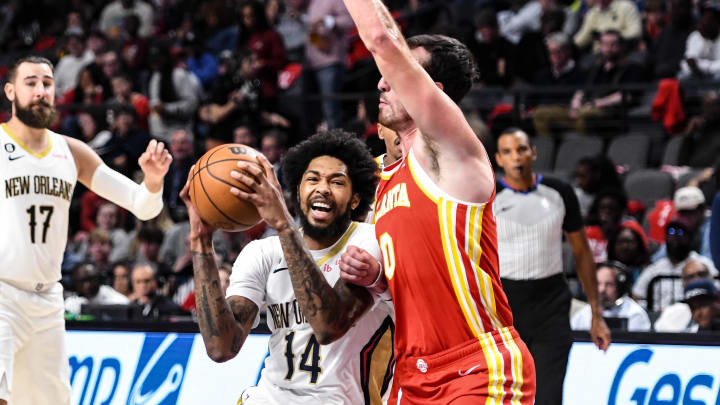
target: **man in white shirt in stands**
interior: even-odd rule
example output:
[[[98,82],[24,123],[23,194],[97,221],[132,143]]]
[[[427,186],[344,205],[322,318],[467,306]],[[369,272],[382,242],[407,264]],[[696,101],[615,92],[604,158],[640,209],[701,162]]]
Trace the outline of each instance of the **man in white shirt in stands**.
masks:
[[[692,320],[692,311],[686,302],[676,302],[663,310],[659,317],[654,324],[655,331],[660,332],[695,332],[698,326]],[[682,280],[683,288],[687,286],[691,281],[706,279],[710,279],[710,271],[706,265],[697,261],[689,260],[682,270]]]
[[[683,299],[683,288],[681,283],[671,279],[664,279],[656,282],[653,288],[653,301],[651,306],[648,301],[648,290],[653,279],[659,276],[681,276],[683,267],[690,261],[696,261],[706,265],[712,277],[718,273],[711,260],[694,251],[697,245],[697,233],[684,217],[676,217],[666,225],[666,237],[667,257],[661,259],[654,262],[643,271],[633,285],[632,294],[648,311],[656,311],[664,309],[673,303]]]
[[[80,315],[83,304],[128,304],[129,300],[126,296],[118,292],[108,285],[101,285],[101,275],[99,270],[96,265],[91,262],[84,262],[77,265],[73,272],[73,283],[76,292],[69,296],[65,300],[65,311],[75,315]]]
[[[602,315],[606,318],[627,318],[627,331],[650,331],[651,323],[645,310],[634,300],[628,296],[630,277],[630,272],[622,263],[613,261],[598,264],[596,271],[599,301],[603,309]],[[592,315],[590,306],[586,305],[571,318],[571,326],[573,330],[590,330]]]

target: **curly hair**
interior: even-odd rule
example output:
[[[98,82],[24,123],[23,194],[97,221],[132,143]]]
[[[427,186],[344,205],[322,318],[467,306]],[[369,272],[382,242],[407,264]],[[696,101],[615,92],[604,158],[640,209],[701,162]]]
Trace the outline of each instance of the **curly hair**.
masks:
[[[303,175],[312,160],[321,156],[328,156],[341,160],[348,168],[348,172],[352,185],[352,192],[359,194],[360,202],[350,215],[352,219],[358,221],[364,220],[374,200],[377,184],[379,180],[378,167],[367,146],[353,134],[337,129],[322,131],[314,135],[295,146],[288,151],[282,163],[284,179],[291,194],[293,203],[299,209],[298,189]]]

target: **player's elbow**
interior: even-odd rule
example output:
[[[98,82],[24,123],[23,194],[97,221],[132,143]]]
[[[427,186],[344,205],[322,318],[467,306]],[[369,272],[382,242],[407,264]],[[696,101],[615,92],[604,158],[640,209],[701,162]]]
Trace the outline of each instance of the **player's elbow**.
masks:
[[[376,56],[391,53],[397,51],[397,43],[385,29],[378,29],[365,36],[364,42],[369,52]]]
[[[218,347],[214,347],[206,346],[206,352],[210,359],[217,363],[222,363],[227,361],[235,357],[236,353],[232,352],[231,350]]]

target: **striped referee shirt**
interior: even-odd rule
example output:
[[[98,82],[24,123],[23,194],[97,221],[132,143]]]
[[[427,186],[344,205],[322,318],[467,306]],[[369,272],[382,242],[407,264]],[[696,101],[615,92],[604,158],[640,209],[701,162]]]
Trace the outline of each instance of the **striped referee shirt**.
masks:
[[[577,198],[572,188],[566,183],[557,179],[544,177],[538,173],[536,184],[528,190],[515,190],[501,179],[497,183],[497,192],[493,208],[497,224],[500,271],[501,278],[516,280],[533,280],[546,278],[563,272],[562,255],[562,242],[563,232],[574,232],[582,229],[583,223]]]

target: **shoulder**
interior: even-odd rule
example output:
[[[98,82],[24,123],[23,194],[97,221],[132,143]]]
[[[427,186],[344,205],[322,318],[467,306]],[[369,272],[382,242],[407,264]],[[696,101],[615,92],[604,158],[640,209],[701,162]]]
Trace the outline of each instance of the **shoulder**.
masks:
[[[574,192],[570,184],[564,181],[554,177],[548,176],[543,176],[540,184],[544,185],[553,189],[561,193]]]

